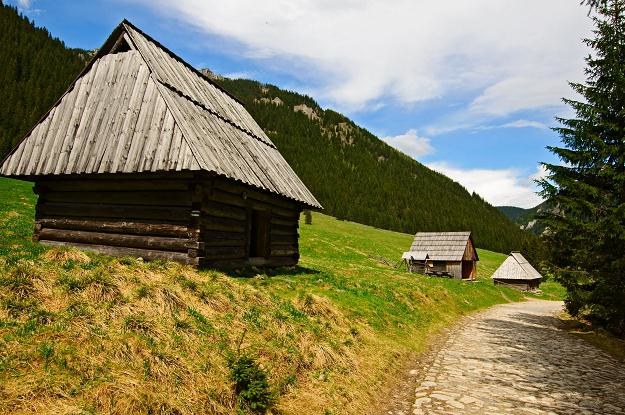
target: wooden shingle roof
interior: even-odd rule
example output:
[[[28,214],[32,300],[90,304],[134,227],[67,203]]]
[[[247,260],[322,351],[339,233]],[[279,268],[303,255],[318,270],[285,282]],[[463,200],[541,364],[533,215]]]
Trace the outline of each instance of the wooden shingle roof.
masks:
[[[522,280],[527,280],[542,279],[542,275],[518,252],[512,252],[494,273],[491,277],[493,279]]]
[[[471,239],[471,232],[466,232],[420,232],[416,234],[409,251],[422,252],[426,252],[431,260],[436,261],[462,261],[467,245]]]
[[[272,142],[240,103],[188,64],[131,24],[124,20],[66,93],[6,158],[0,167],[0,175],[32,179],[37,176],[184,171],[208,171],[299,202],[314,209],[322,207],[291,168]]]

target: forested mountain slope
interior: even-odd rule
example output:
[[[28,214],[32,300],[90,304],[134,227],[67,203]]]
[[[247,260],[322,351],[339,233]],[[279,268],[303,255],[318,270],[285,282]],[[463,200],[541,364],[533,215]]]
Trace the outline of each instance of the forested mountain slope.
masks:
[[[381,228],[405,232],[472,230],[478,246],[501,252],[507,252],[513,249],[525,249],[533,245],[527,233],[521,230],[497,209],[449,178],[430,169],[395,149],[335,111],[321,109],[312,98],[249,80],[234,80],[214,76],[215,81],[242,101],[252,115],[275,143],[294,169],[322,204],[327,214]]]
[[[497,208],[513,222],[518,225],[522,229],[538,235],[542,234],[545,230],[545,225],[537,220],[539,213],[551,209],[551,205],[546,201],[534,207],[527,209],[510,206],[498,206]]]
[[[327,214],[381,228],[411,233],[418,231],[472,230],[477,246],[501,252],[533,246],[532,236],[517,227],[495,208],[448,178],[431,170],[388,145],[335,111],[322,109],[309,97],[249,80],[235,80],[213,77],[215,81],[242,101],[257,121],[275,143],[290,164],[323,205]],[[57,100],[80,71],[88,55],[85,51],[68,49],[60,40],[53,39],[45,29],[37,28],[26,18],[19,16],[15,8],[4,6],[0,3],[0,91],[3,102],[0,106],[0,157],[4,156]]]
[[[0,2],[0,95],[2,102],[0,106],[0,156],[4,156],[30,129],[37,121],[56,101],[76,76],[85,64],[86,55],[84,51],[66,48],[62,41],[53,38],[45,28],[37,28],[26,18],[19,16],[15,8],[4,5]]]

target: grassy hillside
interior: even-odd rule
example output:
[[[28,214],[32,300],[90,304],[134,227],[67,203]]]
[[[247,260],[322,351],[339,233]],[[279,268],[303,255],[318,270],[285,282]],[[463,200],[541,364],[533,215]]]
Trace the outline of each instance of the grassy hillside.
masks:
[[[397,259],[410,242],[411,235],[385,231],[316,214],[311,225],[301,225],[301,266],[272,271],[250,270],[229,274],[163,262],[146,263],[132,258],[117,259],[74,250],[48,249],[31,241],[34,198],[29,184],[0,178],[0,413],[180,413],[233,413],[235,408],[250,412],[251,401],[264,401],[262,374],[266,375],[273,403],[272,413],[291,414],[366,414],[377,399],[384,398],[387,387],[403,364],[423,348],[429,337],[464,314],[502,301],[523,299],[521,293],[492,286],[487,278],[505,256],[480,249],[479,283],[471,283],[413,275],[386,265],[375,258]],[[240,387],[251,372],[256,394]]]
[[[339,113],[331,110],[323,110],[311,97],[248,80],[216,79],[220,84],[242,101],[247,109],[271,138],[294,169],[323,205],[327,214],[380,228],[412,233],[419,231],[447,231],[472,230],[477,246],[501,252],[521,249],[525,251],[536,242],[532,235],[521,230],[507,219],[500,211],[446,176],[433,171],[387,144]]]

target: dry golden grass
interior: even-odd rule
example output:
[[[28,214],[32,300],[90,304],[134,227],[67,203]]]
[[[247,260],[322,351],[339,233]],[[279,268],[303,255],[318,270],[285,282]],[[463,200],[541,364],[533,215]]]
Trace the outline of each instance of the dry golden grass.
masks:
[[[300,296],[288,303],[267,293],[217,273],[199,273],[195,269],[172,263],[157,266],[136,261],[90,257],[78,251],[53,249],[42,254],[40,260],[19,263],[4,273],[0,290],[2,328],[0,345],[1,381],[0,407],[12,413],[70,413],[91,412],[116,414],[139,413],[230,413],[235,410],[236,402],[226,364],[226,355],[237,345],[256,356],[262,367],[268,370],[279,395],[275,412],[294,413],[304,405],[314,413],[323,413],[329,401],[337,401],[338,406],[349,405],[355,397],[341,387],[319,394],[330,377],[348,378],[369,362],[380,361],[380,357],[362,352],[375,340],[371,330],[365,324],[355,324],[326,298],[312,294]]]
[[[520,293],[486,283],[488,269],[494,269],[506,256],[480,251],[482,284],[427,278],[386,266],[371,258],[394,258],[410,244],[411,236],[376,229],[315,214],[312,225],[301,225],[301,267],[269,271],[253,270],[243,275],[198,270],[175,263],[145,262],[129,258],[115,259],[71,249],[47,248],[30,240],[33,212],[18,211],[13,198],[0,196],[0,215],[16,210],[15,218],[0,227],[0,414],[116,414],[139,413],[170,414],[219,414],[246,413],[238,402],[228,364],[230,357],[241,353],[252,357],[266,373],[275,399],[272,414],[368,414],[376,400],[385,398],[386,388],[410,357],[422,350],[430,335],[467,312],[503,301],[522,299]]]

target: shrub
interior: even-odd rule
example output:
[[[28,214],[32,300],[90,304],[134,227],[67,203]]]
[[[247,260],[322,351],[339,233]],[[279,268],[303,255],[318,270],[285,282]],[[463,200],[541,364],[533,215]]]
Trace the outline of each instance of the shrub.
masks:
[[[230,370],[230,376],[235,385],[235,389],[238,399],[239,405],[256,413],[265,413],[273,404],[274,399],[269,386],[266,372],[250,357],[245,355],[229,358],[228,366]]]
[[[310,210],[306,210],[303,212],[304,216],[305,224],[307,225],[311,225],[312,223],[312,214]]]

